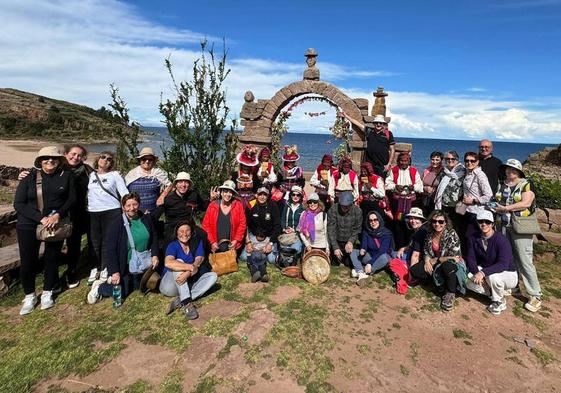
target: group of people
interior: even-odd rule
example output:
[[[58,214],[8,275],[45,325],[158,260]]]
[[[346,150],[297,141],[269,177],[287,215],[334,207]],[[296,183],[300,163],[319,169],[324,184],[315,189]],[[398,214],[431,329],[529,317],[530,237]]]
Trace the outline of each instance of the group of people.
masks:
[[[52,241],[37,238],[38,227],[55,230],[69,216],[73,224],[71,235],[66,238],[66,283],[69,289],[78,286],[77,262],[80,257],[82,236],[87,234],[90,265],[88,303],[94,303],[104,297],[110,297],[114,286],[120,286],[124,298],[135,289],[147,290],[151,272],[160,271],[159,292],[172,298],[168,312],[183,308],[188,320],[199,317],[193,301],[211,289],[218,279],[208,262],[209,254],[235,250],[239,260],[248,264],[252,282],[269,282],[268,265],[283,267],[297,264],[304,255],[314,249],[324,250],[332,265],[345,264],[360,287],[374,274],[386,270],[402,294],[411,285],[432,281],[442,293],[441,308],[447,311],[453,309],[456,294],[469,290],[489,296],[488,310],[495,315],[506,309],[505,296],[518,289],[519,275],[529,296],[524,308],[536,313],[541,307],[541,291],[532,256],[532,234],[518,233],[513,224],[518,218],[535,214],[535,192],[518,160],[510,159],[503,163],[493,156],[492,142],[481,140],[478,152],[465,152],[462,165],[457,151],[432,152],[428,167],[420,170],[412,166],[409,152],[399,152],[396,166],[390,165],[396,154],[392,135],[383,116],[375,116],[375,128],[371,129],[344,115],[367,133],[367,149],[364,161],[356,173],[349,158],[341,157],[335,167],[333,157],[325,153],[309,182],[313,192],[304,192],[305,180],[296,146],[285,146],[281,168],[274,167],[269,149],[248,145],[236,156],[238,168],[218,187],[199,194],[188,173],[179,172],[171,182],[166,173],[157,166],[157,157],[151,148],[143,148],[138,157],[138,165],[123,177],[116,170],[114,153],[105,151],[95,158],[93,169],[85,163],[87,150],[79,144],[70,145],[60,154],[55,146],[40,149],[31,172],[22,172],[14,203],[18,215],[17,230],[21,261],[20,273],[25,295],[20,314],[32,313],[38,301],[34,290],[40,242],[45,240],[43,289],[40,302],[42,310],[54,306],[53,294],[64,280],[58,278],[58,268],[64,239]],[[199,227],[196,218],[198,212],[204,214]]]

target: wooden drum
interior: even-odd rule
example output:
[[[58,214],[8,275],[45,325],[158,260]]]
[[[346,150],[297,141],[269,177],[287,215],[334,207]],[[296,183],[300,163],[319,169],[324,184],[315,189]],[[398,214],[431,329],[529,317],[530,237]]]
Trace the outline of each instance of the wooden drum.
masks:
[[[330,267],[329,256],[325,251],[318,249],[314,249],[304,254],[301,265],[302,267],[302,274],[305,280],[313,284],[320,284],[324,282],[328,279],[330,272]]]

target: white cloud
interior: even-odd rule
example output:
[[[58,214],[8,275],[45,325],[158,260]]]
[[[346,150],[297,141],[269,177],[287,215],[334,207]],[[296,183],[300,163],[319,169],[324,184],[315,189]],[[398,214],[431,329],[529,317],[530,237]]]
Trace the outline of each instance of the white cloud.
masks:
[[[115,82],[128,103],[134,118],[147,125],[159,125],[160,117],[157,109],[162,91],[165,97],[171,93],[170,80],[164,67],[164,59],[170,55],[178,79],[189,79],[193,60],[200,56],[198,42],[205,34],[160,25],[143,18],[132,6],[113,0],[102,1],[84,0],[79,2],[30,0],[19,2],[0,0],[0,23],[2,30],[0,37],[0,86],[16,88],[97,108],[109,102],[108,84]],[[490,92],[479,86],[465,88],[468,94],[431,94],[420,92],[390,91],[387,100],[392,130],[403,136],[424,136],[454,138],[478,138],[482,136],[510,140],[557,141],[561,126],[561,98],[555,97],[532,102],[510,101],[489,96]],[[302,73],[306,67],[303,56],[292,63],[256,58],[235,58],[231,50],[229,66],[232,70],[227,80],[228,103],[233,117],[237,117],[241,108],[245,90],[252,90],[257,98],[268,99],[285,85],[302,78]],[[333,121],[333,111],[325,104],[310,103],[295,110],[289,122],[291,130],[327,132]],[[344,80],[398,75],[384,70],[358,70],[342,65],[322,62],[320,55],[318,65],[323,80],[336,82]],[[373,105],[372,90],[342,88],[351,98],[366,97]],[[303,113],[324,111],[329,113],[325,116],[311,118]],[[216,49],[220,49],[221,38],[208,37],[217,43]]]

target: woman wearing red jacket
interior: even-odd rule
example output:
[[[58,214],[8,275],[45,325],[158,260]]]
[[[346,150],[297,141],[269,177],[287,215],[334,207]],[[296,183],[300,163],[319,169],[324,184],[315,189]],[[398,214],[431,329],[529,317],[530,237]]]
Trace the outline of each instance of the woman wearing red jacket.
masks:
[[[243,243],[246,232],[246,219],[243,204],[233,197],[237,194],[234,181],[226,180],[223,185],[218,188],[218,192],[211,192],[211,197],[220,193],[220,199],[215,200],[209,204],[202,222],[202,228],[207,234],[209,242],[211,246],[211,252],[224,251],[228,249],[239,249]],[[222,239],[230,240],[229,244],[225,243],[219,244]]]

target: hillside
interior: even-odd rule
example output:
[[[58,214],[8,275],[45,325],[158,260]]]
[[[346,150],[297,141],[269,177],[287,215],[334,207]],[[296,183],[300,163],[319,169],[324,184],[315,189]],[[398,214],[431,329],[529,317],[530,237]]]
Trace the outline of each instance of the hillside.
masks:
[[[45,139],[61,141],[111,141],[116,122],[111,112],[103,107],[97,110],[85,106],[58,100],[30,93],[8,88],[0,88],[0,138],[20,139],[24,138]]]

